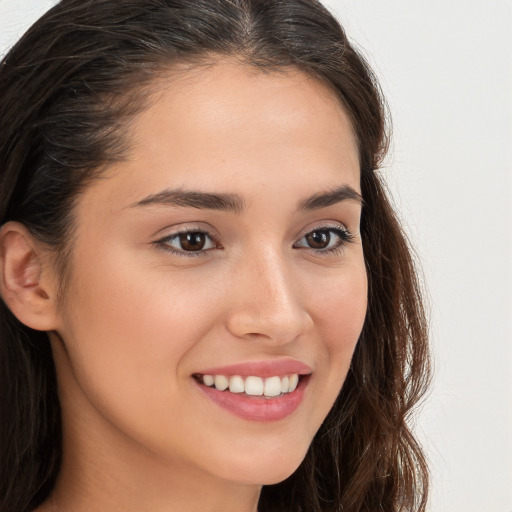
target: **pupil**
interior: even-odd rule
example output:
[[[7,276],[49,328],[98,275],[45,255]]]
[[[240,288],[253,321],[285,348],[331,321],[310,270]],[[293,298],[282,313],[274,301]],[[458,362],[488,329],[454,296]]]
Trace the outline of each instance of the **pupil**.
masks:
[[[328,246],[330,241],[330,235],[328,231],[315,231],[305,236],[308,243],[312,248],[319,249],[324,248]]]
[[[204,248],[205,242],[205,234],[198,232],[192,233],[184,233],[180,235],[180,240],[181,246],[184,250],[191,251],[198,251]]]

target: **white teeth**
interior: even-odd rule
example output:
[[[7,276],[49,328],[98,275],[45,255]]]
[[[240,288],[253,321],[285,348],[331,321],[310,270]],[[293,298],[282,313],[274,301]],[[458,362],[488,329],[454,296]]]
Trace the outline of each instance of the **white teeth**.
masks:
[[[214,376],[210,375],[204,375],[203,377],[203,381],[205,385],[209,386],[213,386],[215,382],[215,380]]]
[[[286,376],[281,379],[281,392],[284,393],[288,393],[289,391],[289,378],[290,377]]]
[[[253,396],[259,396],[263,395],[264,385],[262,378],[253,376],[248,376],[245,381],[245,394]]]
[[[296,389],[299,381],[299,374],[292,374],[283,377],[275,376],[267,378],[263,378],[256,376],[250,376],[244,377],[237,375],[232,376],[218,375],[203,375],[202,380],[205,385],[210,387],[214,386],[217,390],[222,391],[228,390],[233,393],[244,393],[251,396],[260,396],[273,397],[292,392]]]
[[[263,395],[267,396],[277,396],[281,394],[281,378],[276,376],[277,377],[273,377],[265,379]]]
[[[227,389],[229,385],[229,382],[226,376],[222,375],[216,375],[214,379],[215,384],[215,388],[222,391]]]
[[[298,376],[297,374],[293,374],[290,376],[289,383],[289,392],[293,392],[296,388],[298,384]]]
[[[233,393],[242,393],[245,391],[244,382],[243,378],[240,376],[232,376],[229,381],[229,391]]]

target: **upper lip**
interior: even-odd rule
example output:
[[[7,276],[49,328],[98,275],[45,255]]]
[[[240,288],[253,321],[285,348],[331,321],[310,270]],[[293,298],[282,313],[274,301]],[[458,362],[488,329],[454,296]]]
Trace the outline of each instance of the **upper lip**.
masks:
[[[271,376],[283,376],[292,374],[307,375],[312,373],[312,368],[303,362],[293,359],[277,359],[261,361],[252,361],[237,363],[220,367],[208,368],[196,373],[203,375],[220,375],[231,376],[235,375],[246,376],[273,377]]]

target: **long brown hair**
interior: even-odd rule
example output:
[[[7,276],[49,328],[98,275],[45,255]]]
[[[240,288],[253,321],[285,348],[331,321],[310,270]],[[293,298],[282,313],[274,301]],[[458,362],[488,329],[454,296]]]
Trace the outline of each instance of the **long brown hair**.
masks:
[[[63,0],[36,23],[5,57],[0,66],[0,225],[12,219],[24,223],[35,238],[57,251],[64,278],[73,234],[73,206],[80,191],[108,165],[123,158],[126,150],[125,128],[130,119],[144,108],[145,90],[176,62],[210,62],[223,55],[234,56],[247,64],[267,71],[293,66],[329,84],[347,110],[357,137],[361,167],[361,184],[364,203],[361,228],[369,285],[369,303],[365,322],[344,387],[297,471],[282,483],[263,488],[259,504],[261,512],[425,511],[429,478],[424,457],[407,424],[412,408],[422,397],[429,378],[427,331],[419,286],[409,247],[379,177],[379,166],[387,149],[386,112],[377,80],[366,63],[349,42],[338,21],[317,1],[309,0]],[[0,300],[0,511],[9,512],[31,511],[50,494],[59,470],[61,457],[61,419],[53,361],[47,335],[22,325]]]

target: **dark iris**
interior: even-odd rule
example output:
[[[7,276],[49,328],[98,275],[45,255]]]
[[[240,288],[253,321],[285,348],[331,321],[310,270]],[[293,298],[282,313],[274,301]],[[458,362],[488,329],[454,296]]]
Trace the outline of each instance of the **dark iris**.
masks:
[[[205,245],[206,239],[205,234],[200,232],[190,232],[186,233],[179,234],[180,243],[183,250],[188,251],[199,251],[203,249]]]
[[[308,244],[311,248],[317,249],[321,249],[325,248],[329,245],[331,237],[329,231],[324,230],[322,231],[314,231],[306,235],[306,240]]]

